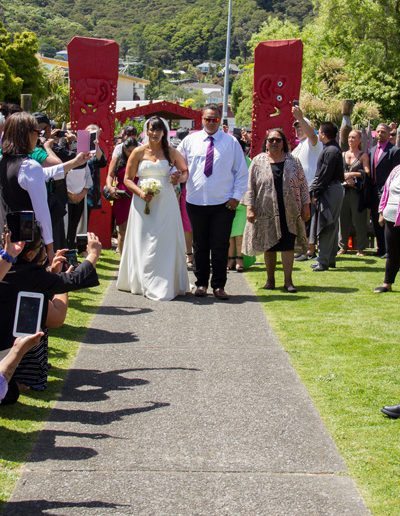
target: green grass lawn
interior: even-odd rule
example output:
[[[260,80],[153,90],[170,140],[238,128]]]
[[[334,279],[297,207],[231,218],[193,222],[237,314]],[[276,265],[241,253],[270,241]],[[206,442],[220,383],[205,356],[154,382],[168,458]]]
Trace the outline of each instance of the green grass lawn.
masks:
[[[49,340],[49,360],[52,366],[49,372],[49,383],[46,391],[21,396],[18,403],[13,406],[5,406],[0,409],[0,510],[11,494],[20,473],[21,467],[27,459],[38,433],[42,428],[51,408],[57,399],[63,382],[69,367],[76,354],[80,342],[90,324],[91,319],[98,309],[110,280],[116,272],[119,260],[113,251],[103,251],[101,258],[97,265],[97,269],[100,280],[100,286],[92,289],[70,294],[70,302],[65,327],[55,330],[51,330]]]
[[[362,494],[374,515],[400,515],[400,492],[399,488],[400,470],[400,421],[387,419],[379,411],[383,405],[400,403],[400,331],[399,327],[400,301],[400,278],[395,292],[377,295],[372,290],[383,282],[385,261],[372,256],[360,257],[348,254],[338,259],[337,268],[327,272],[315,273],[310,270],[310,262],[295,262],[294,283],[299,290],[298,294],[288,294],[279,288],[283,283],[283,274],[279,263],[277,274],[277,291],[266,291],[261,288],[265,283],[265,266],[254,265],[246,275],[263,304],[267,316],[299,375],[306,386]]]

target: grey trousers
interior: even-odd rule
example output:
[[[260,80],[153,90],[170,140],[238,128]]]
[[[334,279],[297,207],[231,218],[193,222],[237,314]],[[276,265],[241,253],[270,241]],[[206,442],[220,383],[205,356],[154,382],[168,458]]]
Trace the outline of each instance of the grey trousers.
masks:
[[[324,227],[318,236],[319,248],[319,255],[317,259],[320,265],[327,268],[335,264],[338,245],[339,219],[343,201],[344,193],[344,188],[339,182],[330,184],[325,194],[326,200],[328,201],[332,217],[332,222]]]
[[[361,213],[358,209],[359,203],[359,194],[355,188],[346,188],[340,215],[340,235],[339,246],[346,251],[352,225],[354,227],[356,234],[357,251],[363,251],[368,245],[367,229],[368,219],[368,213],[366,208]]]

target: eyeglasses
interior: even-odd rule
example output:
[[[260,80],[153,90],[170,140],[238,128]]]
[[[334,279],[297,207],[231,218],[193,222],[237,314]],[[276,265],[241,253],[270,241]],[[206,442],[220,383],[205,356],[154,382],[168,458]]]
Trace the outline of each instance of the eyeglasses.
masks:
[[[267,138],[267,141],[270,143],[278,143],[282,142],[283,139],[280,137],[270,137],[272,138]]]
[[[217,118],[204,117],[203,120],[207,122],[214,123],[219,123],[221,119],[216,117]]]

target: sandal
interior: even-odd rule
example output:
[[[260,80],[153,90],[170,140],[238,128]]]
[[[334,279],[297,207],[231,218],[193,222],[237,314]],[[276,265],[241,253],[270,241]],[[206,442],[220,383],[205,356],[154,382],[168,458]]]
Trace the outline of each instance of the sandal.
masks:
[[[191,269],[193,268],[193,253],[186,253],[186,263],[188,268]]]
[[[243,257],[236,257],[236,270],[239,274],[240,273],[244,272],[243,259]],[[237,262],[240,261],[241,261],[241,264]]]
[[[227,270],[233,271],[234,269],[235,271],[236,256],[230,256],[228,257],[228,261]]]

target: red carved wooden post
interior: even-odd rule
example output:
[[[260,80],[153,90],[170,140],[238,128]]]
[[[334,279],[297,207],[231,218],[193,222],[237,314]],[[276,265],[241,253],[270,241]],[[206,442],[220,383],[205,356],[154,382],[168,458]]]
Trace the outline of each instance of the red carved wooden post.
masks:
[[[90,124],[97,124],[101,129],[100,144],[108,160],[112,155],[115,120],[115,115],[118,75],[118,68],[119,48],[116,42],[110,40],[80,37],[74,37],[68,45],[68,52],[70,87],[70,116],[73,129],[84,129]],[[92,209],[89,224],[89,229],[98,235],[104,247],[111,247],[111,205],[102,198],[101,209]],[[100,184],[102,188],[105,183],[107,172],[107,167],[101,170]]]
[[[264,41],[258,45],[255,50],[254,83],[252,127],[252,135],[251,158],[261,152],[262,144],[268,129],[275,128],[282,128],[289,140],[293,145],[295,136],[293,126],[293,117],[291,112],[293,100],[299,99],[301,83],[303,46],[301,40]]]

